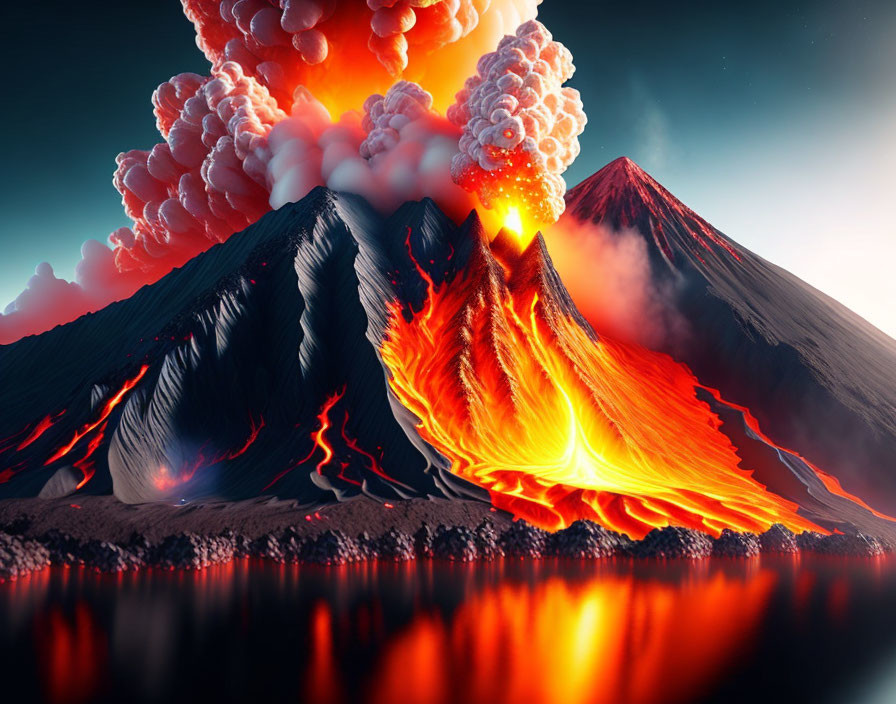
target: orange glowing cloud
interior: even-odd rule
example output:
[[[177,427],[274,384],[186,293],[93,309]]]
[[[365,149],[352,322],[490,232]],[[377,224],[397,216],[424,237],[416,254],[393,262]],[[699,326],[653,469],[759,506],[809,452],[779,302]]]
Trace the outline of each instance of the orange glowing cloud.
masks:
[[[280,0],[183,0],[184,11],[196,28],[199,46],[214,65],[234,60],[274,94],[285,110],[290,106],[296,87],[305,86],[335,115],[359,107],[370,93],[385,92],[398,77],[422,84],[433,94],[436,108],[445,110],[466,77],[474,72],[478,57],[494,48],[501,37],[535,15],[540,0],[367,0]]]

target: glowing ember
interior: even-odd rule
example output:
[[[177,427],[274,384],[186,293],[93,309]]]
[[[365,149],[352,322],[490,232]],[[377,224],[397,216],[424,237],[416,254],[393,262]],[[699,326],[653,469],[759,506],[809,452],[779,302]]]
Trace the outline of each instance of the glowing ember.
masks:
[[[89,482],[95,473],[95,462],[91,459],[93,455],[102,443],[107,425],[105,421],[91,440],[84,456],[73,465],[82,472],[83,477],[76,487],[76,491],[80,489]]]
[[[244,454],[256,440],[261,430],[265,425],[264,419],[260,417],[260,422],[256,425],[254,420],[250,415],[250,434],[243,446],[235,451],[228,453],[227,458],[230,459],[234,459]]]
[[[578,137],[587,122],[577,90],[562,86],[574,73],[571,53],[561,44],[553,40],[549,30],[533,19],[519,26],[514,35],[505,35],[495,51],[482,57],[477,65],[477,73],[467,80],[455,103],[447,113],[450,120],[464,129],[459,141],[459,153],[452,158],[451,177],[465,189],[475,193],[486,208],[502,209],[509,200],[524,211],[526,219],[541,224],[555,222],[564,209],[565,184],[562,174],[579,153]]]
[[[463,279],[431,292],[423,310],[407,323],[397,303],[390,306],[391,320],[381,354],[391,373],[390,386],[400,401],[418,416],[421,436],[451,460],[453,472],[490,490],[494,504],[545,528],[558,529],[582,517],[639,538],[655,526],[682,525],[718,535],[723,528],[760,532],[779,521],[793,530],[823,530],[797,514],[797,505],[768,491],[739,466],[740,459],[708,405],[695,397],[696,379],[672,358],[637,347],[591,337],[532,275],[534,246],[508,265],[509,279],[482,243]]]
[[[326,398],[317,416],[319,426],[311,435],[313,446],[308,454],[275,476],[261,491],[265,491],[272,487],[291,471],[311,460],[319,449],[323,454],[314,471],[322,475],[325,467],[333,465],[333,459],[338,459],[338,478],[356,486],[361,486],[362,482],[346,475],[346,471],[351,465],[344,453],[339,453],[334,447],[327,434],[333,427],[331,413],[335,407],[344,397],[346,390],[345,385],[339,390]],[[382,468],[378,460],[372,454],[361,447],[356,439],[348,433],[349,412],[345,411],[340,431],[340,435],[347,449],[361,456],[363,463],[369,471],[387,481],[397,483]]]

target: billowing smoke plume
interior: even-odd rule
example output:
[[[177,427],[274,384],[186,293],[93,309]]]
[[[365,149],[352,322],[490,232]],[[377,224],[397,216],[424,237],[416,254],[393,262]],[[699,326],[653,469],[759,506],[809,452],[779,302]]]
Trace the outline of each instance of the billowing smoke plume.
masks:
[[[493,49],[501,32],[533,16],[539,0],[378,0],[333,12],[338,0],[185,0],[185,9],[199,30],[198,42],[213,62],[212,75],[181,74],[160,85],[152,99],[162,141],[149,150],[134,150],[118,155],[114,182],[133,225],[110,235],[111,249],[93,240],[84,245],[73,283],[57,278],[49,264],[41,264],[23,292],[0,317],[0,345],[43,331],[128,296],[218,242],[247,227],[268,210],[302,198],[316,185],[359,194],[385,212],[408,200],[431,197],[450,215],[462,219],[475,204],[474,191],[486,206],[494,205],[500,192],[499,173],[505,174],[509,191],[533,212],[543,198],[542,221],[555,218],[564,186],[559,174],[575,155],[584,119],[577,93],[559,86],[572,72],[571,56],[538,22],[526,22],[482,60],[447,119],[438,113],[440,95],[458,90],[476,48]],[[526,192],[516,193],[515,173],[490,168],[517,151],[527,153]],[[397,74],[435,77],[431,83],[394,82]],[[353,109],[334,119],[332,107],[346,104]],[[486,126],[501,123],[501,134],[488,136]],[[379,83],[387,87],[385,94],[371,93]],[[508,139],[503,153],[491,147]],[[363,97],[355,103],[352,96],[363,89]],[[382,75],[370,71],[371,59]]]
[[[675,347],[685,342],[688,334],[687,324],[675,307],[676,293],[657,283],[651,273],[647,242],[639,233],[627,230],[613,231],[601,225],[579,222],[569,217],[565,217],[544,232],[553,263],[567,288],[575,292],[576,306],[599,335],[653,349]]]
[[[452,176],[465,189],[476,193],[486,208],[505,207],[509,204],[520,207],[531,220],[542,223],[554,223],[564,210],[565,183],[561,175],[579,153],[578,136],[584,128],[586,119],[578,91],[561,85],[575,72],[571,54],[563,45],[552,40],[551,33],[541,24],[534,20],[521,25],[514,36],[503,37],[496,51],[482,57],[478,63],[477,75],[469,78],[448,113],[449,120],[463,127],[459,154],[452,163]]]
[[[118,155],[114,184],[121,193],[126,214],[134,221],[133,228],[121,228],[111,236],[120,270],[166,271],[256,221],[267,209],[266,167],[270,157],[266,139],[273,125],[286,117],[267,92],[236,63],[226,62],[208,79],[194,74],[180,74],[160,86],[153,95],[157,124],[164,140],[149,151],[135,150]]]
[[[141,286],[153,282],[202,251],[245,228],[269,210],[266,172],[270,154],[266,140],[272,126],[286,117],[262,85],[244,74],[239,65],[228,61],[215,70],[210,77],[182,73],[159,86],[152,98],[159,131],[165,140],[149,150],[132,150],[119,155],[113,182],[121,194],[125,212],[133,221],[133,226],[119,229],[109,237],[114,251],[94,240],[85,243],[73,283],[56,278],[49,264],[41,264],[25,289],[0,317],[0,345],[45,330],[132,294]]]
[[[462,217],[473,207],[469,196],[451,181],[450,162],[457,151],[459,130],[432,110],[432,97],[418,85],[401,80],[383,96],[378,94],[369,97],[364,105],[364,117],[346,113],[338,123],[332,123],[326,109],[308,93],[299,93],[291,117],[274,126],[269,141],[272,157],[267,171],[271,188],[270,204],[273,209],[301,198],[315,185],[325,185],[334,190],[357,193],[384,212],[392,211],[405,201],[429,197],[435,199],[449,213]]]
[[[503,34],[513,31],[520,23],[535,17],[539,0],[366,0],[258,0],[182,0],[186,15],[195,23],[198,45],[214,65],[233,60],[269,89],[285,110],[289,108],[295,88],[305,86],[332,111],[357,108],[371,92],[386,90],[397,77],[410,78],[437,94],[436,105],[444,111],[461,81],[472,72],[477,58],[493,48]]]

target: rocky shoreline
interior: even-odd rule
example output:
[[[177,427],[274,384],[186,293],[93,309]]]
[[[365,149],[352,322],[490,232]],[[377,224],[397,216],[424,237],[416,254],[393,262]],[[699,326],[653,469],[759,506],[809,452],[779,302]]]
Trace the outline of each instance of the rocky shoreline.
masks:
[[[465,562],[503,558],[648,559],[752,558],[762,553],[812,553],[843,556],[870,557],[892,552],[895,547],[864,534],[795,534],[777,524],[761,535],[725,531],[717,538],[687,528],[671,527],[653,530],[641,540],[634,540],[587,521],[579,521],[553,534],[492,510],[477,501],[446,511],[450,502],[415,499],[397,506],[364,500],[309,511],[290,502],[259,501],[243,504],[244,520],[220,529],[222,504],[154,509],[171,512],[168,521],[147,520],[145,531],[139,527],[146,511],[94,496],[87,507],[71,503],[66,506],[22,500],[0,502],[0,581],[9,580],[52,565],[82,566],[102,572],[119,572],[144,568],[199,569],[241,558],[254,557],[289,563],[339,565],[369,560],[402,561],[429,559]],[[380,527],[376,532],[351,530],[357,524]],[[80,513],[90,509],[90,520],[78,520]],[[234,530],[233,525],[243,525],[245,532]],[[121,536],[130,527],[130,535]]]

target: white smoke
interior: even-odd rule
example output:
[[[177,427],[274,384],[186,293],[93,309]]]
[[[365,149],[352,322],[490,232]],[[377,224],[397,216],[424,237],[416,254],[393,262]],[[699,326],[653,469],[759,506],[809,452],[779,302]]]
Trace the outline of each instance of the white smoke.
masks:
[[[514,35],[504,36],[496,51],[483,56],[478,63],[476,75],[468,79],[455,104],[448,111],[449,120],[464,129],[459,144],[460,152],[452,162],[452,175],[457,183],[478,194],[483,205],[492,209],[510,198],[538,222],[555,222],[563,211],[566,186],[561,175],[579,153],[578,135],[584,130],[586,119],[578,91],[561,85],[575,72],[571,54],[563,45],[552,40],[550,31],[533,19],[520,26]]]
[[[433,111],[431,96],[417,84],[400,80],[384,95],[372,95],[364,104],[365,116],[349,113],[334,123],[324,107],[306,91],[298,91],[291,117],[274,126],[269,139],[271,155],[267,174],[270,187],[270,207],[275,208],[300,199],[314,186],[325,185],[333,190],[359,194],[383,212],[390,212],[406,201],[432,197],[446,211],[457,216],[465,215],[471,205],[465,192],[454,184],[450,176],[451,159],[456,155],[459,130]]]

